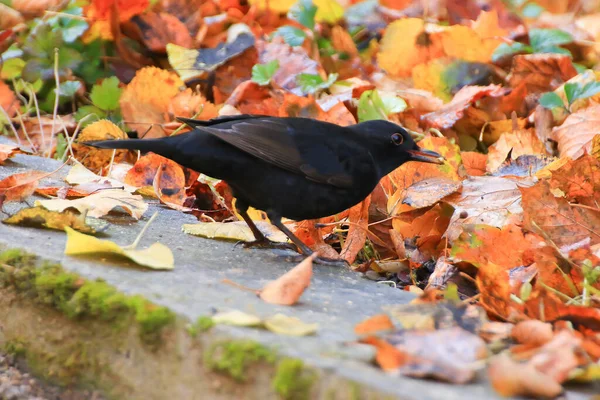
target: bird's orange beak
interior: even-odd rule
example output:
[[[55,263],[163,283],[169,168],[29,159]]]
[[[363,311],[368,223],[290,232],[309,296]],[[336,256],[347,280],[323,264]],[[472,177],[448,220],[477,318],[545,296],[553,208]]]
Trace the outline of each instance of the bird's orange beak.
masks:
[[[422,149],[416,150],[407,150],[411,157],[411,160],[415,161],[426,162],[424,163],[443,164],[446,160],[439,154],[433,151]]]

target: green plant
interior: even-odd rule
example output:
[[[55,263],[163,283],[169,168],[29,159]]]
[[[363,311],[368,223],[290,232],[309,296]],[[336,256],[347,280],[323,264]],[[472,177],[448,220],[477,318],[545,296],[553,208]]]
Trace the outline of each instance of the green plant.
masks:
[[[497,47],[492,56],[492,60],[495,62],[506,56],[518,53],[525,53],[529,54],[536,53],[553,53],[571,56],[571,52],[559,46],[573,42],[573,37],[568,33],[559,29],[531,29],[529,32],[529,45],[524,43],[516,42],[510,44],[502,43]]]
[[[570,112],[571,107],[577,100],[586,99],[600,93],[600,82],[594,82],[596,81],[583,84],[578,82],[572,83],[566,83],[563,89],[567,103],[566,107],[562,98],[556,92],[549,92],[545,93],[541,96],[539,101],[541,106],[548,109],[561,108],[565,109],[568,112]]]

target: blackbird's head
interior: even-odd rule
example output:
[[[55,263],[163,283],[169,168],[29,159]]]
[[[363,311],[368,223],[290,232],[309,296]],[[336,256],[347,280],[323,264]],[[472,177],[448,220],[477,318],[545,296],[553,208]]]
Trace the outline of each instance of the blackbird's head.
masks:
[[[441,155],[433,151],[422,149],[416,144],[413,137],[414,133],[408,131],[395,123],[383,120],[371,120],[354,125],[350,127],[361,136],[365,137],[365,143],[370,149],[371,153],[381,169],[382,174],[385,175],[404,163],[410,161],[415,161],[438,164],[443,164],[444,161]]]

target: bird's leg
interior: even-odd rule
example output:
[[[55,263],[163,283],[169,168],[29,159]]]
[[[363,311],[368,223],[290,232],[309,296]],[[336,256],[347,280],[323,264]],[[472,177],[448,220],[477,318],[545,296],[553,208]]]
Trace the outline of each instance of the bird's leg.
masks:
[[[247,212],[248,206],[238,201],[236,205],[237,210],[251,230],[256,240],[244,243],[244,247],[248,248],[251,247],[274,248],[285,249],[289,249],[296,250],[292,244],[287,243],[275,242],[268,239],[258,228],[254,222],[250,217]]]
[[[305,256],[309,256],[314,253],[311,249],[282,223],[280,217],[276,217],[269,215],[270,222],[274,225],[279,229],[300,249],[301,253]],[[348,264],[345,260],[341,259],[332,259],[320,257],[316,257],[314,260],[315,263],[324,265],[341,266],[348,266]]]

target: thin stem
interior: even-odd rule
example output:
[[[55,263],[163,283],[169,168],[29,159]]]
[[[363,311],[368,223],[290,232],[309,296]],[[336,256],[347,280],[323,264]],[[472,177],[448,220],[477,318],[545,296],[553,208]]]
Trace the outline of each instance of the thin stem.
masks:
[[[132,244],[128,246],[125,246],[129,249],[135,249],[139,244],[141,240],[141,239],[151,223],[155,220],[158,215],[158,212],[155,212],[142,229]]]
[[[2,105],[0,105],[0,110],[7,121],[16,138],[19,145],[20,146],[22,145],[21,141],[15,128],[8,114]]]
[[[60,92],[60,84],[58,72],[59,49],[55,47],[54,52],[54,74],[56,87],[55,92],[55,100],[53,112],[53,120],[50,142],[52,145],[52,142],[56,133],[56,120],[58,111]],[[50,144],[47,155],[49,157],[51,154],[52,147]]]

